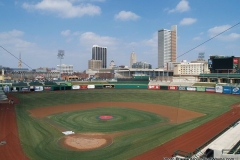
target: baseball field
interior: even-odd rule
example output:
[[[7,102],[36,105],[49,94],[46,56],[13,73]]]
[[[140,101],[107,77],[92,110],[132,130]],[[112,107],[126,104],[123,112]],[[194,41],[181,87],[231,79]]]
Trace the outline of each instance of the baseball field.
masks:
[[[95,160],[118,159],[120,160],[132,158],[157,147],[217,117],[230,110],[231,105],[240,102],[239,96],[232,96],[221,94],[209,94],[196,92],[149,90],[138,89],[134,90],[103,89],[98,90],[86,90],[36,93],[31,93],[13,94],[21,102],[15,106],[18,131],[22,150],[29,159],[38,160],[59,160],[63,159],[76,160]],[[72,131],[76,134],[66,135],[62,134],[65,131]]]

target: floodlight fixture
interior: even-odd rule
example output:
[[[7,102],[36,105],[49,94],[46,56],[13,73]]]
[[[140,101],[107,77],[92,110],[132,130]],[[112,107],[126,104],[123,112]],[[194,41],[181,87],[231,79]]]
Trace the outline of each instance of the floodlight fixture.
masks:
[[[61,61],[64,57],[65,52],[63,51],[65,50],[58,50],[58,55],[57,55],[60,60],[60,64],[59,69],[60,67],[60,73],[59,77],[61,80],[61,70],[62,66]]]

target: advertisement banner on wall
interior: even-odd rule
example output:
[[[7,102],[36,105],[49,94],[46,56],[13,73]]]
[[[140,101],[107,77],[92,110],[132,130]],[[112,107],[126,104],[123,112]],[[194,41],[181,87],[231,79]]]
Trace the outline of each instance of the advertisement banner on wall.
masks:
[[[205,92],[206,90],[206,88],[204,87],[198,87],[195,89],[199,92]]]
[[[178,86],[178,90],[187,90],[187,87],[185,86]]]
[[[215,92],[215,87],[207,87],[206,90],[206,92]]]
[[[240,88],[238,87],[232,87],[232,94],[240,94]]]
[[[12,92],[18,92],[19,88],[15,87],[13,87],[12,90]]]
[[[51,91],[51,88],[53,87],[49,86],[44,86],[43,89],[44,87],[44,91]]]
[[[155,89],[160,89],[160,86],[158,85],[148,85],[148,89],[157,90]]]
[[[223,93],[226,94],[232,94],[232,87],[230,86],[223,86]]]
[[[10,91],[10,87],[6,85],[3,87],[4,92],[9,92]]]
[[[34,91],[34,86],[30,86],[30,91]]]
[[[178,86],[168,86],[168,89],[171,90],[178,90]]]
[[[78,85],[74,85],[73,84],[72,89],[80,89],[80,86]]]
[[[23,92],[30,92],[30,88],[28,87],[22,87],[21,90]]]
[[[43,91],[43,86],[35,86],[34,89],[34,91]]]
[[[87,88],[90,89],[94,89],[95,87],[95,85],[88,85]]]
[[[114,85],[103,85],[103,88],[107,88],[112,89],[114,88]]]
[[[223,86],[216,86],[215,91],[217,93],[223,93]]]
[[[238,58],[233,58],[233,69],[237,69],[239,67],[238,64],[239,63]]]
[[[208,67],[209,69],[212,68],[212,63],[213,65],[212,60],[213,59],[208,59]]]
[[[160,89],[163,90],[168,90],[168,86],[160,86]]]
[[[187,87],[187,91],[196,91],[196,87]]]
[[[80,89],[88,89],[88,86],[86,85],[80,85]]]

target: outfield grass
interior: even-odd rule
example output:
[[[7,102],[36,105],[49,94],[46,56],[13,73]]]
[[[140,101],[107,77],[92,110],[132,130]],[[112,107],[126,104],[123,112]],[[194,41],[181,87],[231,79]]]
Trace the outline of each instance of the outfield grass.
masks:
[[[122,89],[106,90],[89,90],[54,92],[49,92],[29,94],[13,94],[20,99],[21,103],[16,108],[19,132],[23,148],[26,155],[32,159],[37,160],[55,159],[59,160],[63,159],[80,160],[86,160],[118,159],[120,160],[129,158],[151,149],[208,121],[220,115],[229,110],[229,106],[240,101],[238,96],[231,96],[220,94],[208,94],[197,92],[191,92],[144,90],[138,89],[134,90]],[[152,117],[153,119],[147,123],[148,127],[147,129],[145,125],[139,124],[139,128],[144,127],[139,132],[132,132],[127,135],[123,135],[115,138],[113,144],[108,147],[91,151],[78,152],[65,149],[58,145],[57,141],[63,136],[63,134],[44,120],[33,118],[29,114],[28,110],[41,107],[47,107],[62,104],[85,103],[87,102],[135,102],[160,104],[182,108],[206,114],[206,116],[198,118],[188,122],[180,124],[156,125],[162,122],[162,119],[156,117],[149,113],[148,118]],[[76,126],[82,119],[70,118],[68,124],[62,124],[65,125],[74,125],[70,128],[78,130]],[[65,116],[65,120],[69,115],[66,113],[54,115],[49,117],[56,121],[60,120],[59,116]],[[88,130],[101,132],[101,130],[90,126],[86,131]],[[103,132],[112,132],[111,127],[107,127]],[[75,115],[80,113],[84,118],[84,111],[76,111]],[[126,126],[123,130],[131,129],[131,126]],[[85,114],[90,114],[90,118],[92,117],[88,109]],[[139,117],[144,113],[139,111]],[[129,118],[128,113],[125,118]],[[59,123],[65,123],[64,121],[58,122]],[[80,125],[85,125],[84,123]]]

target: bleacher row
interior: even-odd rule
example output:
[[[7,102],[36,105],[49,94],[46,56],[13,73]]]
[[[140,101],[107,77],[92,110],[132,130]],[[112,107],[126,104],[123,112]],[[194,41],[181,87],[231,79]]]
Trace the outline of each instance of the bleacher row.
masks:
[[[37,81],[27,82],[20,81],[17,83],[12,83],[13,88],[14,87],[21,86],[36,86],[51,85],[56,85],[58,84],[52,81],[48,81],[42,82]]]
[[[230,125],[213,137],[206,142],[202,144],[202,145],[195,149],[195,151],[191,152],[185,152],[180,150],[176,150],[173,155],[173,157],[177,157],[178,156],[191,159],[192,158],[200,158],[204,159],[206,155],[200,151],[207,146],[215,140],[222,135],[228,130],[232,127],[233,127],[237,124],[239,123],[240,119],[239,117],[239,119],[235,121],[235,122]],[[233,148],[229,150],[228,154],[240,154],[240,140],[232,147]],[[200,154],[201,152],[201,156],[199,157],[197,156],[199,152]]]
[[[234,148],[230,149],[231,150],[227,153],[229,154],[240,154],[240,140],[232,147]]]
[[[7,96],[3,90],[2,86],[1,88],[0,86],[0,102],[3,102],[8,100]]]

